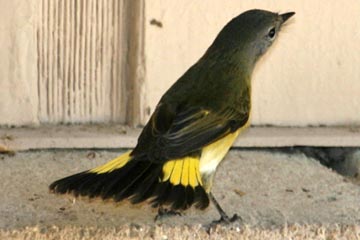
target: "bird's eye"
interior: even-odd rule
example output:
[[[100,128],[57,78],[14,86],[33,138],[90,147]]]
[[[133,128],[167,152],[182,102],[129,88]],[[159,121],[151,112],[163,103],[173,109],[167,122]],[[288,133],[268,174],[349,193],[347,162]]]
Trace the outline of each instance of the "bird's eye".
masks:
[[[271,28],[268,34],[268,36],[271,40],[272,39],[275,37],[276,32],[275,28]]]

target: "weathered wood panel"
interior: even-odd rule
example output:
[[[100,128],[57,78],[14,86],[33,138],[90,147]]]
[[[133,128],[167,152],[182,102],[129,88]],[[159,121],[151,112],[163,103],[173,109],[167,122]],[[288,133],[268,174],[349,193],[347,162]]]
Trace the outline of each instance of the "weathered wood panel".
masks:
[[[103,122],[112,121],[123,123],[126,121],[127,93],[127,81],[133,81],[126,78],[127,45],[128,33],[126,25],[131,24],[127,19],[127,10],[123,3],[127,0],[41,0],[39,11],[39,24],[37,37],[38,43],[38,73],[39,115],[40,122],[45,123]]]

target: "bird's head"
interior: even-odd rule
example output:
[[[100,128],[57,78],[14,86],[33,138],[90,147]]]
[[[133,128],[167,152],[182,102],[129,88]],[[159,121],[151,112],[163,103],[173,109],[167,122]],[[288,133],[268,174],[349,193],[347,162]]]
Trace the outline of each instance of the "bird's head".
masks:
[[[234,18],[222,29],[205,55],[220,52],[224,53],[228,57],[234,57],[241,62],[245,62],[254,65],[257,59],[266,52],[266,51],[271,45],[277,37],[282,26],[289,18],[295,14],[294,12],[290,12],[282,14],[274,13],[269,11],[253,9],[245,12]]]

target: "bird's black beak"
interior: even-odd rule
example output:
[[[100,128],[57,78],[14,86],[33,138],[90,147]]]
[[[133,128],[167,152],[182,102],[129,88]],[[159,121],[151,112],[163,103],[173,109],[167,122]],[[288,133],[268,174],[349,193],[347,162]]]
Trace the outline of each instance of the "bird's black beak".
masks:
[[[295,14],[295,12],[289,12],[287,13],[281,14],[280,16],[282,20],[282,23],[286,22],[287,20]]]

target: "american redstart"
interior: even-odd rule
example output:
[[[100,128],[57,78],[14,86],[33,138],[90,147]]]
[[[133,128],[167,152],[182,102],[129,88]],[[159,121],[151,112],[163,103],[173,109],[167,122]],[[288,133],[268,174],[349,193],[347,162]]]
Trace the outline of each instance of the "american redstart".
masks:
[[[167,204],[173,210],[185,210],[193,204],[198,208],[203,209],[209,205],[209,199],[213,202],[221,216],[221,220],[229,222],[236,219],[236,215],[230,219],[225,213],[215,199],[211,192],[212,182],[217,166],[224,157],[240,132],[248,126],[251,106],[251,76],[255,65],[260,56],[266,52],[278,35],[283,23],[293,16],[294,12],[279,14],[262,10],[249,10],[232,19],[221,31],[202,57],[179,78],[162,97],[148,122],[139,136],[137,146],[132,150],[101,166],[56,181],[49,186],[52,191],[58,193],[72,193],[79,195],[106,199],[111,198],[117,201],[128,199],[133,203],[137,203],[147,200],[156,208]]]

